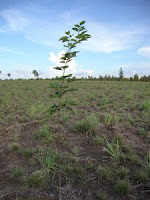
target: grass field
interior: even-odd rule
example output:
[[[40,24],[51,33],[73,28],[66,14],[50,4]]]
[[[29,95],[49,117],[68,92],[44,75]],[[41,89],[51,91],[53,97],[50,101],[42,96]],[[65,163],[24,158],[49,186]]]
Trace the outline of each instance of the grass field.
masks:
[[[66,111],[61,113],[61,123],[57,123],[57,115],[50,116],[47,109],[53,104],[54,100],[49,97],[50,92],[49,83],[52,81],[46,80],[16,81],[9,81],[0,81],[0,199],[26,199],[35,200],[40,199],[44,200],[53,199],[58,199],[58,163],[57,146],[59,133],[61,133],[61,163],[62,195],[64,200],[75,200],[79,199],[92,200],[120,200],[124,199],[129,200],[150,200],[150,83],[143,82],[83,81],[75,81],[68,84],[73,88],[78,88],[78,92],[72,92],[65,96],[63,103],[66,107]]]

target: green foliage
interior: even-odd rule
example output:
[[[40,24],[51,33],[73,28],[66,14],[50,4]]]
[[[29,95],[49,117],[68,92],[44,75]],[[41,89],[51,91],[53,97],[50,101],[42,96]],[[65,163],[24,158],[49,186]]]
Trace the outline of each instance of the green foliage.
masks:
[[[75,33],[76,34],[72,34],[71,31],[66,31],[64,36],[62,36],[59,40],[64,44],[63,46],[68,49],[67,50],[66,53],[64,53],[60,59],[60,66],[57,66],[53,69],[57,70],[62,71],[62,76],[58,79],[62,82],[55,82],[49,85],[49,86],[51,89],[51,93],[49,96],[57,99],[56,103],[51,106],[49,110],[50,115],[51,115],[57,111],[58,111],[58,115],[60,116],[60,111],[65,108],[69,108],[62,105],[62,96],[69,92],[76,91],[76,90],[72,88],[68,88],[68,86],[64,84],[66,80],[72,77],[72,74],[65,74],[67,68],[68,70],[69,66],[69,62],[73,59],[72,58],[76,57],[76,56],[79,51],[72,50],[78,45],[78,44],[89,39],[91,36],[88,34],[86,29],[84,25],[85,23],[85,21],[81,21],[79,24],[75,24],[73,28],[72,29]]]
[[[98,177],[101,181],[105,181],[108,182],[112,180],[113,178],[113,169],[110,167],[108,167],[104,166],[106,167],[100,166],[99,166],[97,170],[97,173]]]
[[[118,137],[115,143],[114,141],[110,143],[105,136],[105,150],[110,154],[112,158],[118,161],[120,160],[121,153],[120,149],[120,145],[118,139]]]
[[[57,170],[58,164],[58,154],[56,153],[57,152],[51,149],[47,149],[43,151],[42,151],[38,154],[37,158],[41,165],[43,169],[45,169],[49,171],[50,173],[55,174]]]
[[[119,167],[121,168],[117,169],[116,174],[117,172],[117,176],[118,176],[120,180],[122,180],[128,177],[129,173],[129,170],[128,169],[124,167]]]
[[[106,200],[107,198],[106,199],[106,194],[103,192],[99,192],[97,196],[98,200]]]
[[[120,118],[118,118],[120,117],[115,114],[114,114],[109,113],[105,115],[105,122],[106,126],[111,126],[109,125],[113,126],[118,122]]]
[[[45,125],[41,128],[41,130],[35,132],[35,136],[37,139],[42,138],[43,138],[48,142],[52,141],[52,134],[49,126]]]
[[[31,175],[24,178],[24,185],[28,187],[35,187],[37,188],[43,186],[43,185],[45,182],[47,178],[46,179],[46,175],[44,171],[39,170],[34,172],[31,174]]]
[[[150,150],[148,154],[147,153],[146,162],[146,167],[148,171],[149,175],[150,173]]]
[[[130,184],[128,180],[124,179],[125,180],[118,180],[115,185],[115,189],[118,195],[121,196],[128,196],[130,192],[131,188]]]
[[[32,157],[32,153],[33,154],[31,149],[24,149],[23,151],[22,149],[22,154],[25,158],[29,158]]]
[[[130,113],[129,112],[127,116],[127,120],[129,123],[133,123],[133,121],[132,117]]]
[[[138,74],[135,74],[134,77],[134,81],[138,81],[139,79],[139,78]]]
[[[32,74],[36,77],[34,78],[39,77],[39,72],[38,74],[37,70],[33,70],[32,73]]]
[[[136,181],[145,182],[148,180],[148,176],[147,172],[142,169],[138,169],[140,170],[136,170],[134,174],[134,178]]]
[[[146,110],[146,111],[150,110],[150,101],[146,100],[144,100],[141,106],[142,110]]]
[[[76,122],[74,126],[74,130],[79,133],[84,134],[91,134],[95,133],[98,125],[99,121],[98,117],[92,114],[93,115],[90,115],[86,117],[81,120]]]
[[[14,141],[17,142],[18,142],[20,135],[17,133],[15,133],[13,137]]]
[[[149,151],[146,156],[145,163],[144,161],[143,165],[147,172],[150,178],[150,151]]]
[[[120,68],[119,75],[120,80],[122,80],[124,76],[123,70],[124,69]]]
[[[130,93],[129,94],[125,96],[125,98],[127,101],[131,101],[133,99],[133,95],[134,94]]]
[[[101,101],[101,103],[104,107],[105,106],[109,103],[109,99],[107,97],[103,97]]]
[[[22,167],[15,167],[12,171],[12,177],[15,179],[19,179],[22,175],[23,177],[24,171]]]
[[[19,149],[19,145],[16,143],[12,143],[11,146],[11,150],[14,151],[18,151]]]
[[[146,129],[145,128],[141,128],[138,133],[140,134],[138,135],[144,135],[142,136],[146,135]]]
[[[99,145],[104,143],[104,140],[102,136],[98,136],[97,134],[97,136],[93,138],[93,145]]]
[[[32,104],[30,108],[29,109],[28,113],[31,118],[39,118],[42,113],[44,109],[44,104],[43,106],[42,102],[37,102],[33,104]]]

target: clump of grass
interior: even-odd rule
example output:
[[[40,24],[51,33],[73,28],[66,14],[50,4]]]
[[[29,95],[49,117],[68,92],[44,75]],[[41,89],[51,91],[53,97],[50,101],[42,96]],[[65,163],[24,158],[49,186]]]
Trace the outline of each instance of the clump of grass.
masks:
[[[12,143],[11,146],[11,150],[14,151],[18,151],[19,149],[19,145],[16,143]]]
[[[102,181],[110,182],[108,181],[112,180],[113,176],[113,169],[111,167],[107,167],[99,166],[97,170],[98,179]]]
[[[22,152],[22,154],[25,158],[29,158],[32,157],[32,150],[30,149],[24,149]]]
[[[64,173],[68,174],[74,170],[73,166],[71,165],[73,164],[68,163],[70,164],[65,164],[62,168]]]
[[[118,139],[118,137],[115,143],[114,141],[110,142],[109,142],[105,136],[105,148],[106,152],[108,152],[111,156],[112,158],[118,161],[120,160],[121,156],[120,145]]]
[[[150,177],[150,151],[149,151],[146,157],[146,160],[145,165],[144,165]]]
[[[43,186],[46,181],[46,177],[45,172],[44,172],[40,170],[33,172],[31,175],[24,178],[24,185],[28,187],[35,187],[37,188]]]
[[[128,113],[127,117],[127,121],[131,124],[133,123],[133,120],[131,114]]]
[[[77,105],[78,104],[77,99],[73,98],[74,99],[66,99],[62,100],[62,105],[65,107],[72,105]]]
[[[93,99],[93,101],[96,100],[97,96],[94,94],[89,93],[87,96],[88,100],[92,101]]]
[[[64,113],[61,118],[61,123],[66,123],[69,119],[69,115],[68,115]]]
[[[118,176],[120,180],[122,180],[128,177],[129,173],[129,170],[128,169],[124,167],[120,167],[119,169],[117,169],[116,173],[117,171],[117,176]]]
[[[56,153],[57,152],[51,149],[47,149],[43,151],[38,154],[37,158],[41,165],[43,169],[45,169],[53,175],[55,176],[56,173],[58,169],[58,154]]]
[[[150,110],[150,101],[146,100],[145,99],[141,105],[142,110],[146,110],[146,111]]]
[[[130,93],[124,98],[128,101],[131,101],[133,99],[133,95],[134,94]]]
[[[29,113],[28,113],[31,118],[39,118],[43,111],[44,105],[43,107],[43,103],[39,102],[36,103],[32,105],[31,106],[29,109]]]
[[[104,143],[104,140],[102,136],[98,136],[97,134],[97,136],[93,138],[93,145],[99,145]]]
[[[23,168],[21,167],[15,167],[12,171],[12,176],[14,179],[18,179],[23,176],[24,172]]]
[[[78,155],[79,151],[79,150],[78,146],[74,146],[74,148],[72,148],[72,152],[76,155]]]
[[[109,99],[107,97],[103,97],[101,101],[101,103],[104,107],[105,106],[109,103]]]
[[[20,135],[17,133],[15,133],[13,137],[14,141],[17,142],[18,142]]]
[[[74,126],[74,130],[79,133],[85,134],[90,133],[88,134],[92,133],[91,134],[96,132],[97,128],[99,122],[98,117],[92,114],[93,115],[88,116],[81,120],[76,122]]]
[[[78,165],[74,167],[74,169],[75,173],[80,175],[80,174],[84,173],[85,170],[83,166],[82,165]]]
[[[130,184],[128,180],[124,179],[125,180],[118,180],[115,185],[115,189],[116,193],[120,196],[128,196],[130,192],[131,188]]]
[[[106,194],[103,192],[99,192],[97,196],[98,200],[106,200]]]
[[[137,170],[134,174],[134,178],[136,181],[145,182],[148,180],[148,175],[146,171],[141,169]]]
[[[142,166],[142,162],[140,158],[129,146],[125,146],[125,148],[127,152],[125,155],[125,159],[130,161],[134,164],[136,164],[140,166],[141,164]]]
[[[35,136],[37,139],[42,138],[43,138],[47,141],[52,141],[52,134],[49,126],[45,125],[44,125],[42,129],[36,132],[35,131]]]
[[[114,114],[109,113],[105,115],[105,125],[107,126],[111,126],[109,125],[113,126],[118,122],[120,118],[118,118],[120,117],[115,114]]]
[[[143,136],[146,134],[146,129],[142,128],[139,130],[139,134]]]

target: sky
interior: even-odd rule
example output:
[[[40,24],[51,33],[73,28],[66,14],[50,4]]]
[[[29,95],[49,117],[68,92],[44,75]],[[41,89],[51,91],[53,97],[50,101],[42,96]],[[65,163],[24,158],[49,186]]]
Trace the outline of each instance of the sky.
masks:
[[[122,67],[126,78],[138,73],[139,76],[146,75],[150,75],[150,0],[128,0],[124,1],[120,0],[72,0],[74,1],[66,0],[0,0],[0,72],[1,70],[0,78],[2,79],[7,78],[7,74],[10,73],[12,78],[33,78],[32,70],[37,70],[42,78],[50,78],[59,75],[53,68],[59,64],[59,60],[61,56],[66,50],[58,39],[65,34],[64,32],[72,29],[73,25],[78,23],[83,20],[86,21],[85,26],[91,36],[89,40],[79,45],[76,50],[80,51],[75,59],[72,60],[70,64],[69,72],[78,77],[86,77],[89,75],[96,76],[108,74],[118,76],[119,69]]]

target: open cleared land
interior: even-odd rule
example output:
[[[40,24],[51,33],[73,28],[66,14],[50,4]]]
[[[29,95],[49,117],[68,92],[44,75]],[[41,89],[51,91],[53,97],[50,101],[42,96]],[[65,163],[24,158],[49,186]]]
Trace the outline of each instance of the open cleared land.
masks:
[[[79,89],[78,91],[66,94],[63,104],[66,106],[66,111],[61,113],[61,123],[58,123],[57,114],[50,116],[48,109],[53,103],[55,99],[49,98],[50,91],[49,84],[52,81],[46,80],[16,81],[0,81],[0,185],[0,199],[26,199],[35,200],[40,199],[44,200],[53,199],[58,199],[58,163],[57,146],[59,133],[61,133],[61,163],[62,195],[64,200],[75,200],[79,199],[92,200],[120,200],[124,199],[129,200],[150,200],[150,91],[150,83],[138,82],[121,82],[81,81],[76,81],[69,83],[70,87]]]

